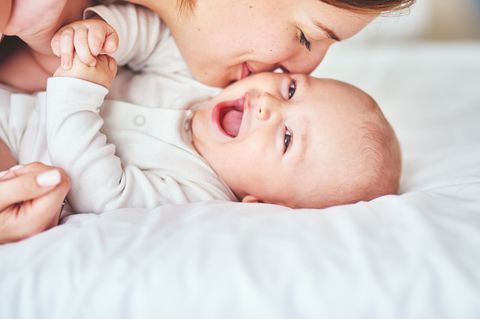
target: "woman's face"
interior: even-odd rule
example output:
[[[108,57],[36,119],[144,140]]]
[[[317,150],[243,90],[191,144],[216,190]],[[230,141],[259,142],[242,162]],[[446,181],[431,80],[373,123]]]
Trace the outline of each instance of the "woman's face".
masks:
[[[356,13],[329,5],[317,0],[197,0],[193,13],[185,12],[179,16],[178,11],[163,18],[171,29],[182,54],[196,79],[208,85],[223,87],[250,74],[280,68],[288,72],[308,74],[314,70],[324,57],[329,47],[334,43],[349,38],[357,33],[376,16]]]

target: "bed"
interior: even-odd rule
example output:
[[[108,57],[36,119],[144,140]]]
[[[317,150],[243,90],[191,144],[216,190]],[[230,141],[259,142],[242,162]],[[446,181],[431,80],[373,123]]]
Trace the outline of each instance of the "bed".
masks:
[[[402,145],[404,163],[400,196],[383,196],[371,201],[316,210],[304,209],[294,210],[274,205],[213,202],[161,207],[149,210],[129,209],[107,212],[101,215],[77,214],[64,219],[62,225],[22,242],[0,246],[0,319],[25,318],[45,319],[66,318],[263,318],[366,318],[370,319],[407,318],[480,318],[480,42],[422,43],[363,45],[337,45],[314,74],[348,81],[362,88],[375,97],[394,127]]]

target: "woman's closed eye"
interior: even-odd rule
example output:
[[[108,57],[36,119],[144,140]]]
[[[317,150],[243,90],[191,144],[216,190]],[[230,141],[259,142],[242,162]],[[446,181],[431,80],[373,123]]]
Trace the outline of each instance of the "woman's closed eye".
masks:
[[[284,148],[284,153],[283,151],[284,155],[288,150],[291,144],[293,136],[292,137],[292,133],[288,127],[285,127],[284,137],[283,140]]]
[[[301,45],[303,45],[309,52],[311,49],[311,42],[308,40],[303,31],[300,30],[300,35],[299,33],[298,39]]]

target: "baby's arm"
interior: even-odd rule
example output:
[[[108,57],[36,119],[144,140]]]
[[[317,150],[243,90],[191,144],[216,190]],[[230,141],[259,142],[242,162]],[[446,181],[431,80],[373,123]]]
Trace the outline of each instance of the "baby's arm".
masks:
[[[123,207],[143,207],[150,208],[180,197],[183,186],[173,178],[152,168],[147,170],[142,169],[135,165],[124,162],[116,155],[115,145],[111,144],[101,130],[104,123],[100,113],[104,98],[108,91],[106,88],[113,78],[115,69],[113,59],[107,56],[99,56],[96,65],[92,67],[83,64],[75,57],[70,70],[58,69],[54,77],[48,80],[47,89],[47,102],[44,114],[40,113],[40,117],[45,116],[45,124],[48,150],[53,164],[65,169],[71,178],[71,191],[68,196],[69,202],[76,212],[92,212],[97,213]]]

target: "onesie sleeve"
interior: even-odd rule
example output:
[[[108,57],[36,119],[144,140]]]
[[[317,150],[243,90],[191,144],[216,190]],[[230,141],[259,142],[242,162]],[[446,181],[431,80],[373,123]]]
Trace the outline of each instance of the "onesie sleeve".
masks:
[[[105,6],[103,5],[87,8],[84,13],[84,18],[88,18],[94,15],[98,15],[100,17],[115,29],[119,38],[119,45],[117,51],[112,55],[116,60],[119,65],[127,65],[134,70],[138,71],[145,68],[148,63],[150,57],[162,40],[165,29],[158,15],[152,11],[140,6],[126,3]]]
[[[80,79],[61,77],[49,78],[47,85],[47,104],[45,117],[47,142],[48,151],[53,165],[65,168],[71,179],[71,190],[67,198],[75,212],[89,212],[98,213],[119,208],[132,207],[151,208],[167,202],[188,202],[188,192],[176,179],[154,171],[143,170],[134,165],[124,165],[115,152],[116,148],[101,131],[104,122],[99,112],[105,96],[108,91],[103,87]]]

